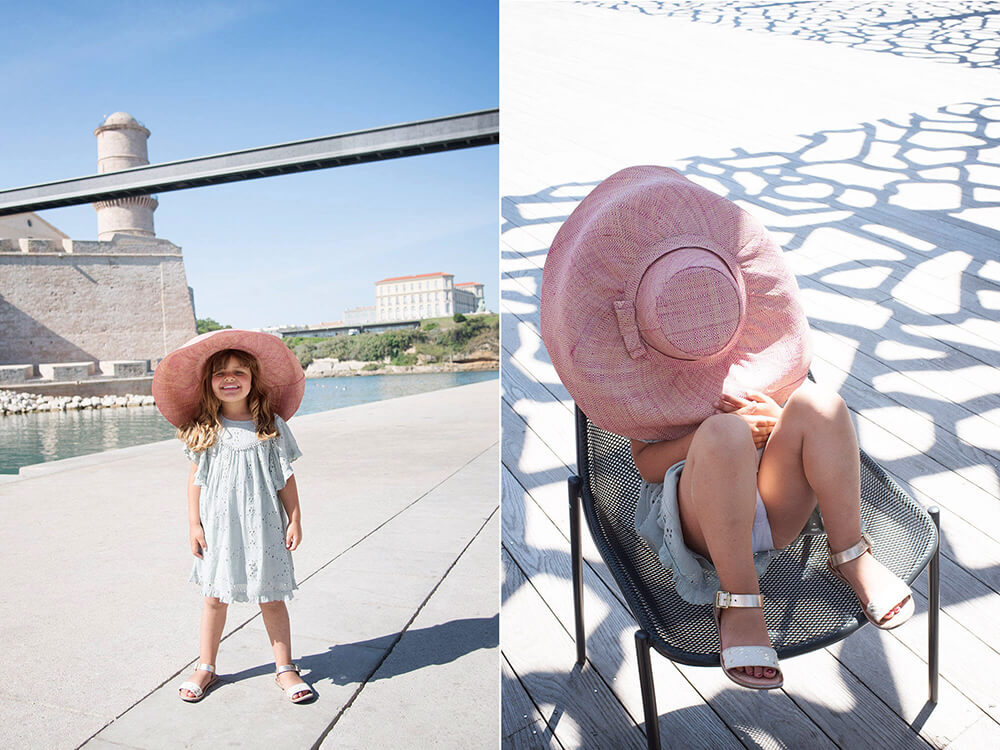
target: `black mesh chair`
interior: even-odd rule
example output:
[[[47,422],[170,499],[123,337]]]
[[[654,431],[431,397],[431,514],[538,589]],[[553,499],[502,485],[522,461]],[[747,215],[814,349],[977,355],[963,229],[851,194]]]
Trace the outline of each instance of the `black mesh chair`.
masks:
[[[650,647],[674,662],[698,666],[719,666],[719,644],[710,605],[693,605],[678,597],[671,575],[634,528],[634,515],[642,481],[634,464],[628,439],[598,428],[577,407],[576,416],[578,475],[569,478],[572,566],[576,621],[577,664],[582,665],[587,657],[582,606],[582,570],[580,514],[581,501],[592,536],[601,555],[615,579],[639,627],[635,636],[648,748],[659,749],[658,717],[650,661]],[[791,657],[836,643],[867,623],[854,591],[831,575],[826,566],[827,546],[824,534],[806,532],[774,559],[761,581],[765,617],[779,658]],[[939,584],[939,515],[937,507],[924,511],[865,452],[861,451],[862,519],[881,561],[909,585],[929,563],[929,695],[931,703],[937,703]]]

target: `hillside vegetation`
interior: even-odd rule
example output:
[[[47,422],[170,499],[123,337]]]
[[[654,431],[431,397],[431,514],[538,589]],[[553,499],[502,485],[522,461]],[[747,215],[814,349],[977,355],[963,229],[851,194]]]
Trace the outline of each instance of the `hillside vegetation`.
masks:
[[[439,318],[422,321],[421,329],[391,331],[384,333],[363,333],[351,336],[321,337],[296,337],[285,340],[304,368],[320,357],[381,363],[387,359],[394,365],[442,362],[479,356],[499,355],[499,315],[493,314],[464,317],[458,321],[448,318]]]

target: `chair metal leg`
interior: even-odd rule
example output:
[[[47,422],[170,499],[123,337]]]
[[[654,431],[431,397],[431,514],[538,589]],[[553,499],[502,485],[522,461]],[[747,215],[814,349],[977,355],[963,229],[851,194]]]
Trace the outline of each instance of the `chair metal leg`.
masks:
[[[648,634],[644,630],[640,629],[635,632],[635,639],[640,683],[644,714],[648,750],[661,750],[658,723],[658,715],[650,657],[650,643]]]
[[[571,563],[575,618],[575,632],[577,656],[576,663],[582,666],[586,660],[586,640],[583,615],[583,592],[582,559],[580,517],[580,498],[581,478],[576,475],[571,475],[568,479],[571,553]]]
[[[928,640],[929,699],[932,704],[936,704],[938,700],[939,648],[940,576],[940,510],[936,505],[927,510],[937,530],[937,545],[928,568],[928,587],[929,591],[928,610]]]

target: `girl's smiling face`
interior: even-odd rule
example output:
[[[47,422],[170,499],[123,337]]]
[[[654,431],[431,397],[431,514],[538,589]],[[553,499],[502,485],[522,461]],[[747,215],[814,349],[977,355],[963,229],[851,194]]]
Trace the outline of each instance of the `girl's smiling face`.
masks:
[[[235,357],[231,356],[223,365],[212,373],[211,382],[213,394],[224,404],[235,405],[247,399],[250,393],[252,378],[249,368],[245,366]]]

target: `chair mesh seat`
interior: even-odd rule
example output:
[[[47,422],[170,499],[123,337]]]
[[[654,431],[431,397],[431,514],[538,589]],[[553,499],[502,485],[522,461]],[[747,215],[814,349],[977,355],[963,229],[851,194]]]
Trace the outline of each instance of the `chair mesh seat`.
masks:
[[[582,484],[582,502],[591,534],[640,627],[650,635],[652,647],[671,660],[692,665],[718,665],[719,643],[710,605],[693,605],[677,596],[671,573],[665,569],[654,552],[635,530],[634,517],[642,481],[632,459],[629,440],[596,427],[577,409],[578,461]],[[827,568],[827,546],[825,534],[800,537],[772,561],[761,582],[766,622],[779,657],[788,657],[825,646],[844,638],[867,621],[852,590],[833,576]],[[931,518],[918,503],[907,495],[865,452],[861,452],[862,520],[879,560],[908,583],[912,582],[935,553],[937,534]]]

